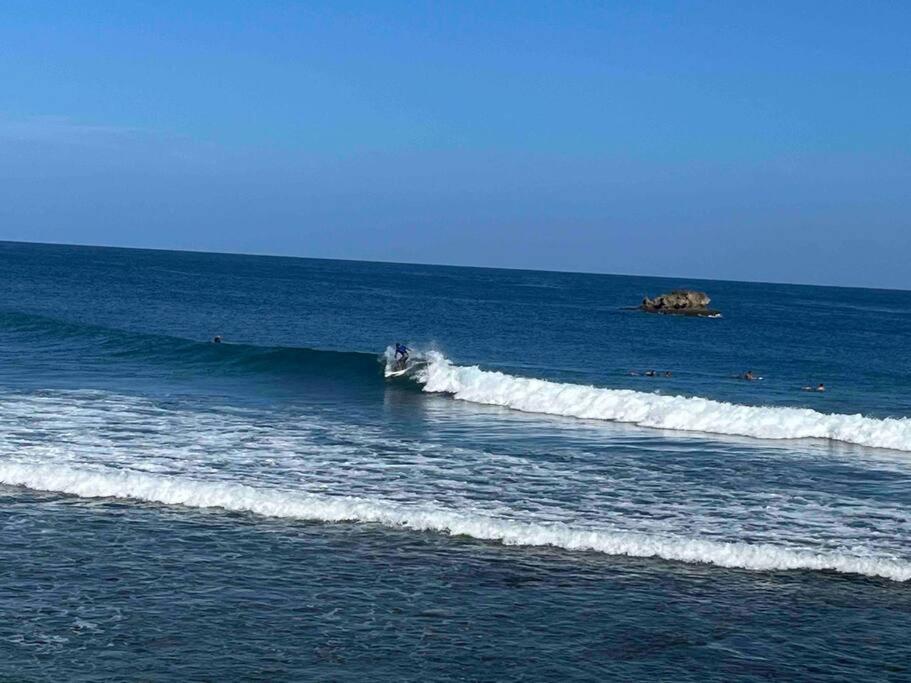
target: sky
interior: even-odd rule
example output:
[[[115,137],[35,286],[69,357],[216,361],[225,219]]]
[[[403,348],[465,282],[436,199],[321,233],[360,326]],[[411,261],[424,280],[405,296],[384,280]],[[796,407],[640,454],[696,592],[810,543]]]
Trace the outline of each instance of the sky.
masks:
[[[911,289],[911,2],[533,2],[333,2],[133,1],[73,3],[9,0],[0,3],[0,239],[413,262]]]

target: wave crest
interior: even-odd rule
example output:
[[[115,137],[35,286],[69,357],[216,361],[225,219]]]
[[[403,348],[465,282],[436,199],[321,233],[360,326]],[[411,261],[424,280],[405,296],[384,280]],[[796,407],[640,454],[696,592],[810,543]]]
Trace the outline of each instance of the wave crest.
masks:
[[[911,580],[911,562],[764,544],[733,543],[672,536],[665,537],[636,533],[576,529],[560,523],[543,524],[501,519],[475,513],[427,506],[406,506],[383,500],[286,492],[272,489],[261,489],[239,484],[207,482],[124,470],[102,471],[23,463],[1,463],[0,483],[91,498],[119,498],[198,508],[216,508],[271,517],[330,522],[358,522],[462,536],[516,546],[549,546],[574,551],[593,551],[606,554],[643,558],[657,557],[667,560],[759,571],[790,570],[832,571],[884,578],[900,582]]]
[[[416,376],[424,391],[449,394],[458,399],[474,403],[501,406],[526,412],[631,423],[646,427],[772,439],[820,438],[865,446],[911,452],[911,418],[872,418],[861,415],[825,414],[806,408],[738,405],[704,398],[661,395],[634,391],[602,388],[512,376],[501,372],[455,365],[439,353],[431,352],[426,355],[431,362]]]

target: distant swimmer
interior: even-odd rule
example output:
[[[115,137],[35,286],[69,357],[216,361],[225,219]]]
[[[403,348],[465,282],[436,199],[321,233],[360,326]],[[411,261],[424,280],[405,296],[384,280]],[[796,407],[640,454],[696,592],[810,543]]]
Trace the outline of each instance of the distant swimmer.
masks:
[[[741,379],[748,381],[755,381],[757,378],[754,374],[752,370],[747,371],[741,375]]]
[[[672,377],[672,373],[669,371],[659,372],[655,370],[648,370],[641,373],[634,370],[628,371],[628,375],[632,376],[636,376],[657,377],[661,376],[666,377]]]
[[[807,386],[803,387],[803,391],[807,391],[823,392],[826,390],[823,383],[819,383],[816,387]]]
[[[222,341],[222,337],[219,335],[213,336],[212,343],[216,344],[220,344]]]

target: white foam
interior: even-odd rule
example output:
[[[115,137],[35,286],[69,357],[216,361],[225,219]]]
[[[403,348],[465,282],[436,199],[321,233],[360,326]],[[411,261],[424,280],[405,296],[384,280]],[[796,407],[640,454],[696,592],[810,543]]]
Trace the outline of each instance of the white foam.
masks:
[[[430,363],[417,377],[426,392],[448,393],[458,399],[483,404],[502,406],[520,411],[632,423],[647,427],[772,439],[821,438],[872,447],[911,451],[911,418],[876,419],[861,415],[829,414],[801,408],[739,405],[696,397],[671,396],[570,384],[513,376],[499,372],[455,365],[438,353],[429,353]]]
[[[200,508],[218,508],[273,517],[332,522],[346,521],[376,523],[387,526],[460,535],[518,546],[551,546],[574,551],[597,551],[605,554],[710,564],[722,567],[764,571],[779,570],[827,570],[885,578],[901,582],[911,580],[911,562],[891,558],[763,544],[715,541],[677,536],[663,536],[612,531],[582,530],[558,523],[544,524],[507,520],[472,512],[428,506],[414,506],[379,500],[289,492],[230,483],[219,483],[107,468],[89,470],[56,465],[1,462],[0,483],[91,498],[121,498]]]

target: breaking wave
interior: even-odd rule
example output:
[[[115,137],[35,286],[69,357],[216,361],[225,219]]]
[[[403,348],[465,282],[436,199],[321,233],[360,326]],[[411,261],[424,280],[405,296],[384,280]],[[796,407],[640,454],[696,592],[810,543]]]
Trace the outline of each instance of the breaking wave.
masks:
[[[215,508],[270,517],[325,522],[356,522],[469,537],[514,546],[549,546],[572,551],[592,551],[612,555],[706,564],[722,567],[761,571],[794,570],[830,571],[884,578],[900,582],[911,580],[911,562],[893,559],[773,545],[715,541],[675,536],[663,536],[617,531],[584,530],[557,523],[543,524],[502,519],[481,514],[424,505],[405,505],[383,500],[289,492],[231,483],[217,483],[124,470],[86,470],[66,466],[0,462],[0,483],[35,490],[57,492],[85,498],[116,498],[196,508]]]
[[[911,418],[872,418],[861,415],[825,414],[806,408],[738,405],[704,398],[663,395],[626,390],[610,389],[513,376],[505,373],[455,365],[438,352],[425,354],[429,363],[415,375],[425,392],[444,393],[468,402],[500,406],[526,412],[630,423],[646,427],[771,439],[819,438],[872,447],[911,452]]]
[[[500,372],[454,364],[439,352],[415,353],[415,357],[427,362],[409,375],[427,392],[448,394],[457,399],[480,404],[495,405],[527,412],[630,423],[646,427],[767,439],[815,438],[907,452],[911,451],[911,418],[875,418],[857,414],[826,414],[808,408],[739,405],[706,398],[675,396],[564,383],[549,380],[519,377]],[[80,358],[139,364],[169,371],[179,369],[208,377],[216,374],[253,375],[310,380],[316,377],[357,386],[382,387],[382,362],[391,363],[391,348],[379,357],[371,353],[229,343],[217,344],[162,335],[127,332],[84,323],[62,321],[39,315],[0,311],[0,335],[16,358],[38,356],[45,360],[72,358],[78,342]]]

